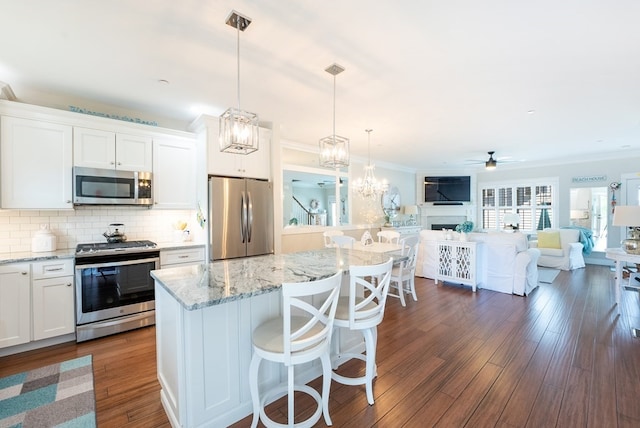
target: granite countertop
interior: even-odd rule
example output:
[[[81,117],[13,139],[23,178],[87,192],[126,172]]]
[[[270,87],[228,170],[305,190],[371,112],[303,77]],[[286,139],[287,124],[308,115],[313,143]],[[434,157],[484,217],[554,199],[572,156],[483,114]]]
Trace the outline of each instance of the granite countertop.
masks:
[[[50,252],[29,252],[31,251],[20,252],[0,253],[0,264],[21,263],[57,259],[71,259],[75,258],[75,248],[73,249],[63,249]]]
[[[57,259],[74,259],[76,254],[75,248],[70,248],[68,249],[62,249],[50,252],[29,252],[31,251],[18,252],[0,253],[0,265],[14,263],[26,263],[30,262]],[[204,243],[195,243],[190,241],[177,243],[171,242],[157,243],[157,250],[167,250],[206,247]]]
[[[152,271],[151,276],[164,288],[187,310],[194,310],[270,292],[280,288],[282,283],[310,281],[325,278],[334,274],[340,269],[347,270],[350,265],[367,265],[383,263],[392,255],[396,261],[403,258],[398,254],[386,254],[346,249],[326,248],[322,249],[288,254],[270,255],[220,261],[204,264],[181,267],[175,267]]]

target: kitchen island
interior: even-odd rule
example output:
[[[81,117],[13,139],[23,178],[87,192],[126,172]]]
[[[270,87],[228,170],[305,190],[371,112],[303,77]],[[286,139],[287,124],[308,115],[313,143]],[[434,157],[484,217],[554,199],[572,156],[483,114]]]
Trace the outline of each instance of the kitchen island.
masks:
[[[157,355],[158,378],[161,386],[161,401],[173,427],[214,427],[227,426],[252,413],[252,407],[248,376],[252,350],[251,334],[254,328],[266,320],[281,313],[281,283],[308,281],[329,277],[339,270],[347,271],[350,265],[369,265],[382,263],[389,259],[389,254],[343,249],[328,248],[319,250],[288,254],[261,256],[151,271],[155,280]],[[264,362],[261,368],[260,387],[273,387],[287,378],[280,365]],[[320,375],[319,362],[315,362],[296,372],[296,379],[306,382]],[[357,335],[340,338],[340,348],[359,352],[363,350],[362,339]],[[343,288],[348,284],[348,275],[344,275]],[[401,259],[396,253],[393,258]]]

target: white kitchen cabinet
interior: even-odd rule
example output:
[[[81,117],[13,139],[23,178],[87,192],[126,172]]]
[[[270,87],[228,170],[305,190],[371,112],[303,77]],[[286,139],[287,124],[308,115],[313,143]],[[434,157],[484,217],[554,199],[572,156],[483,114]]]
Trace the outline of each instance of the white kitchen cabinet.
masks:
[[[31,333],[31,317],[30,264],[8,264],[6,265],[0,265],[0,348],[3,348],[26,343],[30,341]]]
[[[73,138],[74,166],[132,171],[152,171],[152,155],[153,139],[149,136],[138,136],[93,129],[74,127],[73,132]]]
[[[160,267],[162,268],[178,266],[194,265],[204,263],[205,259],[205,250],[202,246],[198,248],[189,248],[165,250],[160,250]]]
[[[220,152],[217,137],[215,139],[215,145],[210,147],[208,168],[209,174],[217,175],[267,179],[271,179],[270,166],[270,149],[271,131],[260,127],[259,134],[259,150],[246,155]]]
[[[206,140],[207,154],[207,171],[209,175],[255,178],[271,180],[271,143],[272,133],[271,129],[259,128],[259,149],[252,153],[246,155],[240,154],[221,152],[219,148],[219,125],[218,118],[204,117],[200,117],[195,126],[199,133]]]
[[[195,209],[197,204],[196,181],[196,150],[195,141],[186,139],[166,137],[155,139],[153,143],[153,170],[154,208],[171,209]]]
[[[437,241],[438,267],[435,279],[436,284],[440,281],[447,281],[459,284],[470,285],[475,293],[480,279],[479,270],[479,252],[482,245],[481,243],[465,241]]]
[[[7,209],[72,209],[72,126],[27,119],[3,116],[0,123],[1,207]]]
[[[57,259],[32,263],[32,286],[33,340],[39,340],[71,333],[75,331],[74,288],[74,265],[72,259]]]

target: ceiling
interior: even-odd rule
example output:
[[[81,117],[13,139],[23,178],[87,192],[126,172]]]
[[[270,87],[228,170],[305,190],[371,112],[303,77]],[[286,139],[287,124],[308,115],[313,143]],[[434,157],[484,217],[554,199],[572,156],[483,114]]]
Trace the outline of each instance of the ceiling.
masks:
[[[271,1],[158,0],[150,1],[44,0],[24,1],[0,0],[3,19],[0,28],[0,81],[8,83],[19,101],[67,108],[70,102],[102,105],[111,114],[135,110],[143,120],[157,121],[161,126],[178,123],[185,127],[202,112],[217,115],[237,103],[237,31],[224,23],[233,8],[254,21],[240,36],[240,108],[260,114],[260,120],[280,125],[282,139],[316,146],[319,139],[333,133],[333,76],[323,70],[335,62],[347,69],[336,77],[336,134],[350,138],[353,156],[367,159],[367,128],[371,128],[371,157],[417,169],[480,168],[467,161],[488,159],[487,151],[494,150],[498,159],[533,163],[545,160],[625,156],[640,150],[640,3],[636,0],[534,1],[494,0],[408,1],[325,0]]]

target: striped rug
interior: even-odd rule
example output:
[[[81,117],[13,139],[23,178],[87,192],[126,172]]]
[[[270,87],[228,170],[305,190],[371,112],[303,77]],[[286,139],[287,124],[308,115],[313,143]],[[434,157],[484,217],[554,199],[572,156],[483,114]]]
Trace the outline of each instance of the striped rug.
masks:
[[[95,400],[93,379],[92,356],[89,355],[75,359],[6,377],[0,379],[0,428],[17,427],[15,428],[56,427],[73,428],[77,427],[88,428],[96,426],[95,409]]]

